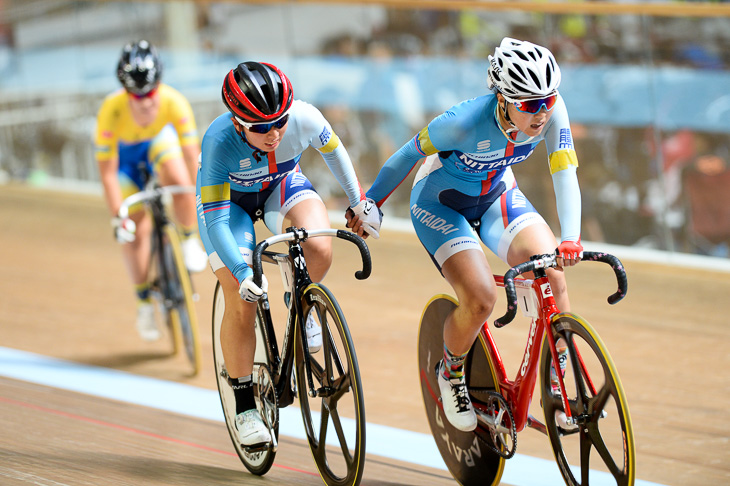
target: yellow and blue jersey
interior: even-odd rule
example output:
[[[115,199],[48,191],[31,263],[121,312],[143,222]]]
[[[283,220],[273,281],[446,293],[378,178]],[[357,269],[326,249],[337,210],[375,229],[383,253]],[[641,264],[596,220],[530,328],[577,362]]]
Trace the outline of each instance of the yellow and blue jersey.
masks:
[[[183,95],[173,88],[161,83],[158,88],[159,104],[159,111],[157,116],[149,125],[141,126],[134,120],[129,103],[129,95],[121,88],[106,97],[98,113],[95,140],[95,157],[100,164],[118,157],[119,172],[141,187],[139,176],[139,163],[147,163],[150,168],[158,166],[173,158],[182,157],[181,147],[198,143],[197,129],[193,112],[189,103]]]

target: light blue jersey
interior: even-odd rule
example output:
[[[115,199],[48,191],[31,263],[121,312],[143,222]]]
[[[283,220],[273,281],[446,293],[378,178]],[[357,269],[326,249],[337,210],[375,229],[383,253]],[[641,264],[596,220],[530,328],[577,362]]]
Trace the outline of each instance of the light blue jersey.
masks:
[[[250,260],[255,243],[253,224],[258,218],[263,218],[268,228],[275,234],[282,232],[281,224],[287,212],[296,204],[309,198],[319,198],[308,179],[302,174],[299,164],[302,152],[311,146],[318,150],[347,195],[351,206],[356,206],[364,196],[348,154],[324,116],[313,106],[295,99],[290,109],[287,127],[278,147],[273,152],[263,152],[250,145],[236,130],[228,113],[220,116],[211,123],[202,140],[201,162],[197,180],[197,207],[201,237],[214,270],[227,266],[239,282],[251,274]]]
[[[559,96],[546,124],[539,136],[529,137],[520,131],[505,132],[497,120],[497,96],[491,93],[459,103],[434,119],[418,134],[388,159],[367,194],[381,206],[421,159],[427,157],[417,174],[411,197],[411,218],[419,237],[440,268],[445,260],[458,251],[480,247],[469,224],[479,223],[479,236],[487,246],[505,261],[509,247],[516,234],[528,225],[545,222],[518,188],[510,166],[526,160],[542,140],[546,143],[549,167],[553,178],[563,241],[578,241],[580,237],[580,192],[576,172],[578,164],[573,144],[568,115],[563,99]]]

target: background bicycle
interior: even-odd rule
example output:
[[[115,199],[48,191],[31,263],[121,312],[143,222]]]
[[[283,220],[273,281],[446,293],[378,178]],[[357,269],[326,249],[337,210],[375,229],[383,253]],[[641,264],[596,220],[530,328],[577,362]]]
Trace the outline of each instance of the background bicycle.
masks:
[[[182,349],[189,365],[192,376],[199,373],[201,365],[201,355],[197,315],[194,304],[196,298],[190,275],[185,265],[180,233],[174,221],[168,214],[168,205],[172,195],[195,192],[195,186],[160,186],[155,178],[144,172],[147,181],[144,190],[130,196],[123,201],[119,211],[119,217],[123,219],[128,216],[130,207],[139,204],[144,204],[152,216],[153,224],[151,251],[148,279],[151,285],[151,296],[157,303],[156,317],[159,329],[167,329],[173,346],[173,353],[177,355]]]
[[[235,402],[220,343],[220,331],[225,302],[220,285],[216,284],[213,312],[213,346],[217,383],[227,427],[236,452],[247,469],[254,474],[264,475],[272,466],[278,445],[279,409],[286,407],[298,398],[306,435],[315,462],[323,481],[329,486],[358,485],[362,477],[365,458],[365,416],[363,392],[355,349],[344,315],[333,294],[323,284],[311,282],[300,243],[311,237],[336,237],[351,242],[359,248],[364,268],[355,274],[357,279],[367,279],[371,270],[370,253],[363,239],[351,232],[333,229],[311,230],[288,228],[286,233],[269,237],[258,244],[253,255],[254,280],[260,286],[263,271],[262,262],[276,264],[280,271],[284,292],[282,300],[274,299],[286,306],[287,315],[282,342],[278,342],[271,312],[269,296],[265,295],[258,301],[255,327],[257,340],[254,367],[255,393],[258,409],[271,431],[272,443],[264,449],[249,449],[239,444],[235,424]],[[321,351],[310,354],[303,324],[311,315],[321,325],[323,344]],[[266,252],[268,246],[284,242],[289,243],[288,253]]]
[[[544,268],[556,266],[555,255],[538,255],[531,260],[510,269],[504,277],[495,275],[497,285],[505,288],[507,296],[507,313],[495,321],[495,327],[502,327],[513,320],[519,306],[530,322],[524,354],[518,364],[514,379],[509,379],[494,337],[485,323],[466,360],[467,386],[478,417],[478,428],[472,432],[462,432],[452,427],[443,414],[433,367],[442,354],[444,319],[458,303],[449,295],[438,295],[431,299],[423,313],[419,335],[419,363],[423,398],[430,426],[440,452],[451,473],[460,484],[496,485],[500,481],[507,459],[514,456],[517,446],[517,433],[529,427],[548,435],[553,452],[564,480],[569,486],[584,486],[599,484],[629,486],[635,482],[635,451],[632,426],[625,395],[616,369],[605,345],[587,321],[574,313],[559,313]],[[624,269],[619,259],[604,253],[584,252],[584,261],[601,261],[612,266],[620,288],[608,300],[612,305],[626,296],[627,282]],[[544,413],[544,423],[528,413],[539,375],[540,404]],[[516,279],[521,273],[534,272],[535,280]]]

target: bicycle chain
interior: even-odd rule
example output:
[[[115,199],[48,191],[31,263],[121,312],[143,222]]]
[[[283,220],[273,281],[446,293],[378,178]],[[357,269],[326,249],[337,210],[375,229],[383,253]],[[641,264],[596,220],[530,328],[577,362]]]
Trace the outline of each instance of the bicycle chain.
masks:
[[[476,435],[489,449],[503,458],[508,459],[512,458],[516,452],[517,440],[513,414],[510,407],[502,395],[493,390],[477,389],[469,389],[470,394],[479,400],[479,403],[487,407],[488,411],[487,413],[495,417],[497,416],[499,411],[502,410],[506,412],[509,420],[509,433],[512,443],[512,447],[505,450],[506,443],[502,448],[497,447],[497,437],[499,436],[492,426],[486,424],[490,434],[490,440],[485,440],[478,432]],[[479,398],[479,395],[486,396],[486,400]],[[497,404],[498,408],[493,407],[495,399]],[[501,425],[507,428],[504,424],[504,419]]]

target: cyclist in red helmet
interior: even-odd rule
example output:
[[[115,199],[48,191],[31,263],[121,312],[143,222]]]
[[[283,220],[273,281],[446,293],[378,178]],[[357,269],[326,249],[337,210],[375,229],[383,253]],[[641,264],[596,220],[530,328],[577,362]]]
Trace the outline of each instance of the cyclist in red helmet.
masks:
[[[294,99],[291,82],[283,72],[271,64],[245,61],[225,75],[222,90],[223,103],[229,111],[213,121],[203,137],[201,162],[197,182],[199,230],[212,267],[222,287],[226,304],[221,329],[221,347],[236,399],[236,422],[241,445],[253,447],[268,443],[271,437],[258,412],[254,400],[252,375],[255,345],[254,321],[257,301],[268,288],[265,276],[260,288],[253,281],[251,258],[256,242],[254,223],[261,218],[272,233],[279,234],[288,226],[312,229],[330,228],[326,206],[300,167],[301,154],[310,146],[319,152],[348,197],[350,206],[363,223],[359,233],[378,237],[381,215],[371,200],[366,200],[347,151],[319,110],[310,104]],[[302,244],[312,281],[321,281],[332,263],[331,241],[327,238],[312,238]],[[317,352],[322,346],[321,328],[312,319],[307,319],[306,330],[310,352]]]
[[[150,285],[147,280],[150,238],[152,221],[142,207],[132,209],[129,217],[122,221],[117,215],[123,200],[144,187],[142,165],[148,174],[155,172],[161,185],[193,185],[200,147],[193,111],[184,96],[169,86],[161,83],[162,63],[154,46],[144,39],[124,46],[117,67],[117,77],[123,87],[107,96],[98,112],[95,142],[95,154],[116,238],[121,243],[125,262],[138,297],[137,314],[137,329],[143,339],[153,341],[161,336],[154,317],[154,307],[150,297]],[[174,197],[175,214],[185,233],[182,244],[186,266],[191,271],[203,271],[207,260],[196,234],[195,200],[192,194],[181,194]]]

